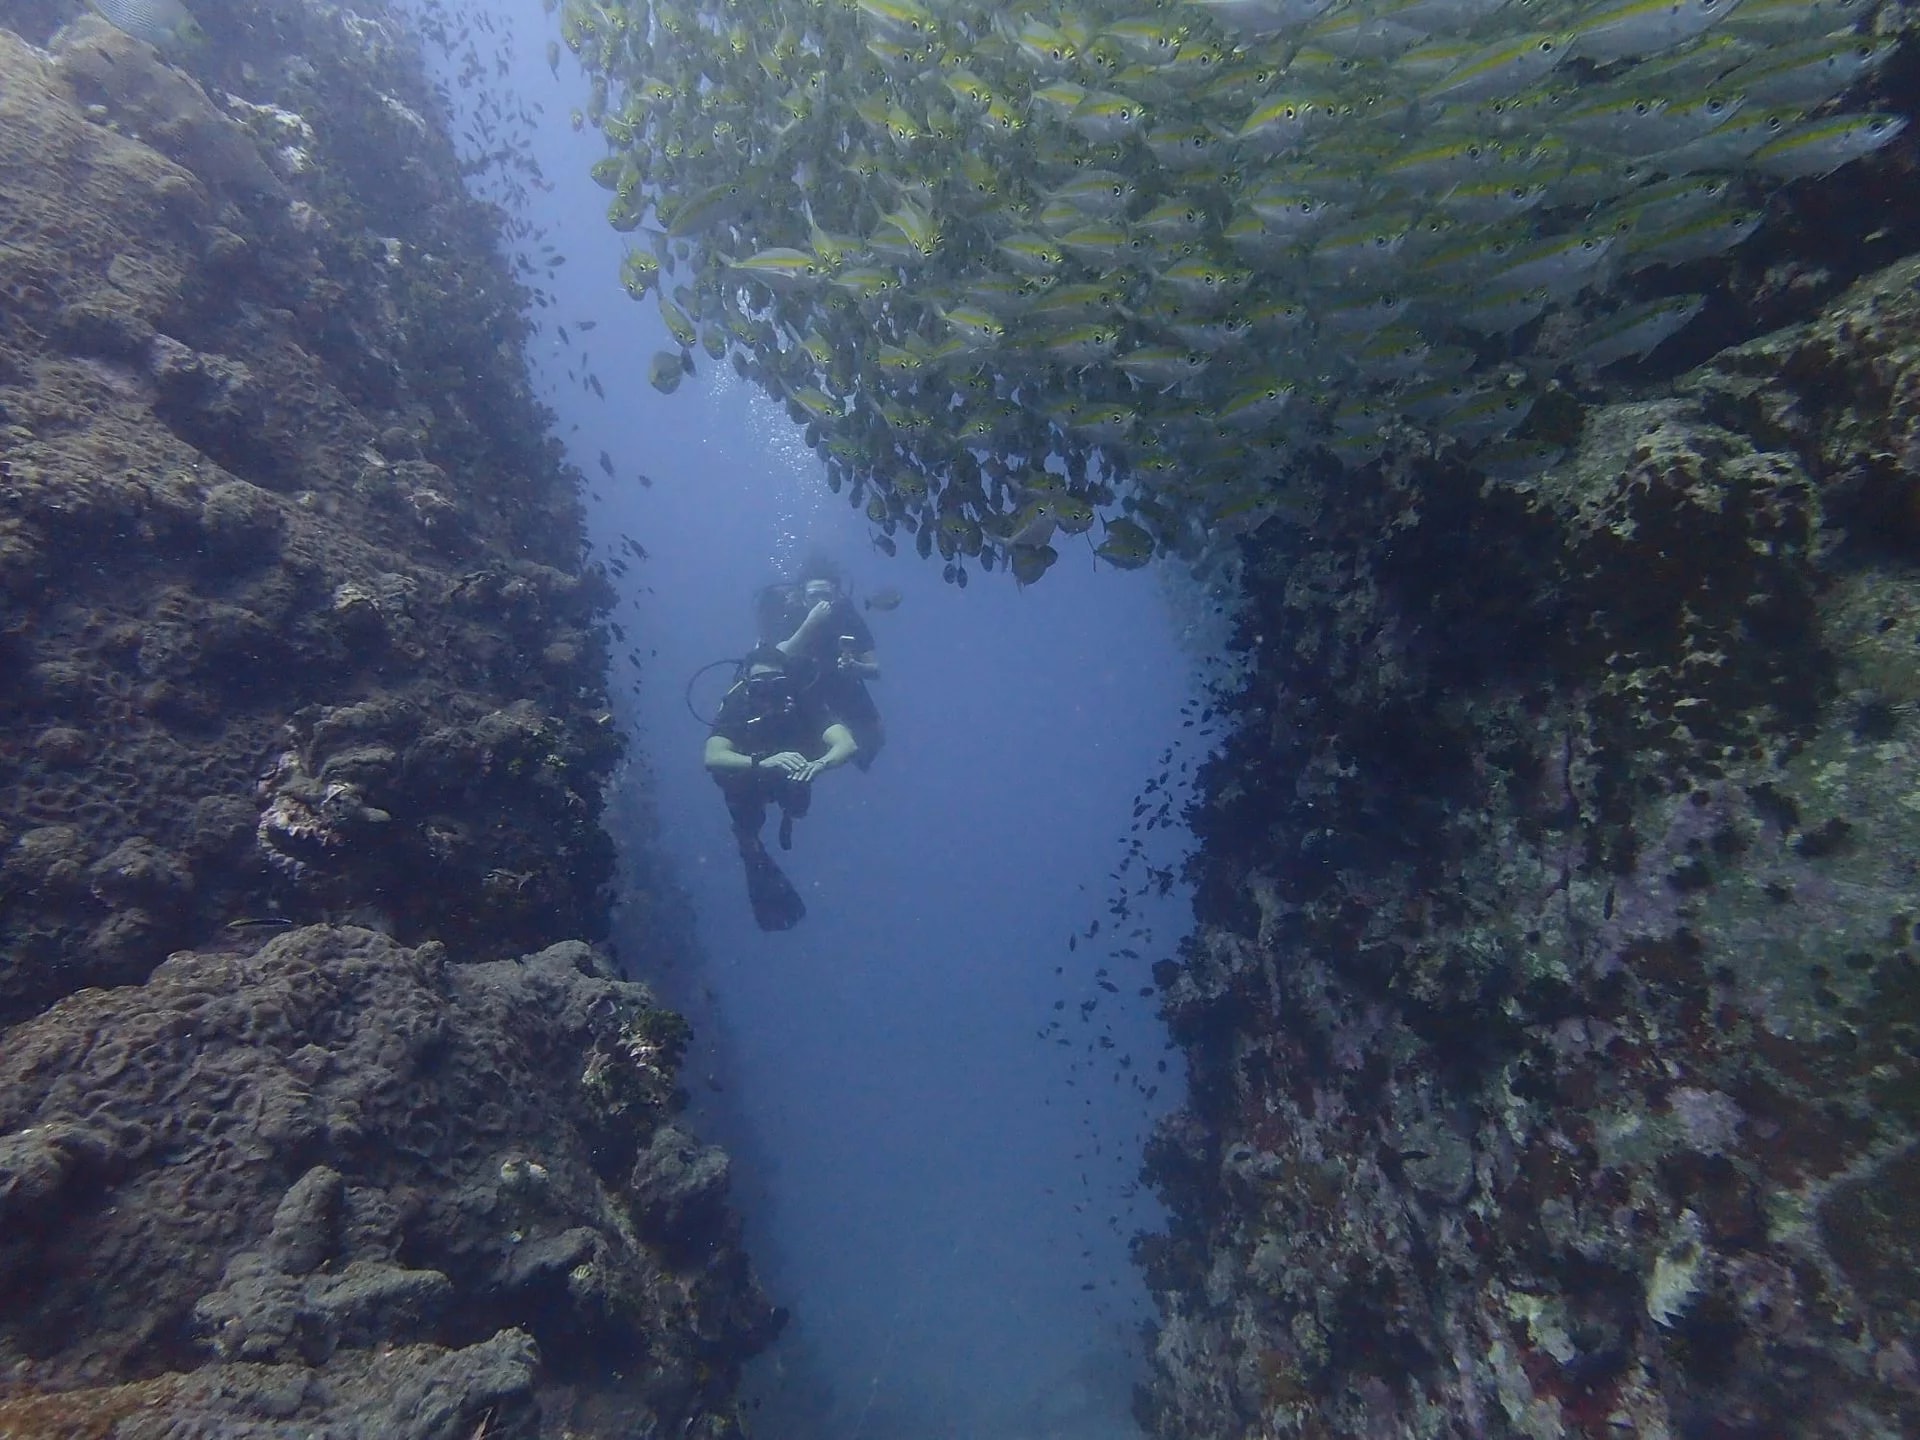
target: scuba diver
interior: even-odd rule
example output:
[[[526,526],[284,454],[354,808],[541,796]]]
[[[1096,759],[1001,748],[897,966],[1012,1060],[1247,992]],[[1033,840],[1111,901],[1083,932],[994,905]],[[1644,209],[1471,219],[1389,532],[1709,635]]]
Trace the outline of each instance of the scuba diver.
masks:
[[[818,559],[809,561],[794,582],[769,585],[757,594],[756,617],[761,645],[771,645],[787,658],[803,697],[844,722],[858,745],[853,761],[864,773],[886,742],[880,716],[865,683],[880,676],[872,631],[848,598],[834,566]]]
[[[768,931],[789,929],[805,916],[804,902],[766,850],[760,834],[770,802],[780,807],[779,845],[791,849],[793,821],[807,813],[811,800],[811,780],[857,756],[858,747],[851,730],[823,706],[806,698],[793,672],[794,664],[778,646],[760,645],[742,662],[739,676],[726,693],[705,744],[704,764],[723,792],[746,873],[750,903],[758,925]]]

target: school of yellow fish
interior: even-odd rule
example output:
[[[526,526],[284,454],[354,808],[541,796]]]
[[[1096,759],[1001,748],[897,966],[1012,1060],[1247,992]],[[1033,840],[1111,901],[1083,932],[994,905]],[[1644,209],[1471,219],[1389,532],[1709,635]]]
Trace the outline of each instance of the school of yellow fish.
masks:
[[[1037,580],[1074,534],[1121,568],[1170,552],[1196,562],[1292,506],[1305,465],[1365,464],[1394,447],[1452,448],[1489,471],[1542,464],[1552,452],[1525,429],[1532,405],[1555,374],[1639,358],[1689,323],[1703,301],[1664,269],[1720,255],[1753,234],[1768,187],[1833,170],[1894,140],[1905,119],[1847,108],[1845,92],[1888,59],[1894,43],[1871,35],[1875,0],[1191,0],[980,5],[899,0],[560,0],[561,36],[589,72],[592,99],[580,117],[605,133],[610,154],[595,167],[615,227],[634,236],[621,279],[635,298],[652,297],[679,348],[656,356],[651,381],[671,391],[704,351],[780,397],[889,553],[903,535],[963,585],[970,565]]]

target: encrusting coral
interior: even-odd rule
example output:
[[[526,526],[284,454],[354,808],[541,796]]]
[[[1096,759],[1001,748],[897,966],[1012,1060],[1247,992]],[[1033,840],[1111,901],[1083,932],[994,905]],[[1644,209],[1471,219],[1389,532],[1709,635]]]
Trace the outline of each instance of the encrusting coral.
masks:
[[[1868,276],[1811,320],[1724,352],[1656,398],[1592,406],[1566,459],[1529,478],[1494,479],[1438,463],[1366,472],[1306,535],[1266,536],[1250,548],[1249,680],[1195,816],[1200,929],[1179,960],[1158,967],[1166,1014],[1194,1069],[1190,1103],[1159,1127],[1148,1160],[1173,1222],[1140,1248],[1163,1314],[1144,1415],[1158,1436],[1889,1436],[1920,1427],[1920,1276],[1912,1153],[1920,1133],[1920,991],[1912,876],[1920,860],[1920,590],[1919,477],[1908,464],[1920,378],[1920,260]]]

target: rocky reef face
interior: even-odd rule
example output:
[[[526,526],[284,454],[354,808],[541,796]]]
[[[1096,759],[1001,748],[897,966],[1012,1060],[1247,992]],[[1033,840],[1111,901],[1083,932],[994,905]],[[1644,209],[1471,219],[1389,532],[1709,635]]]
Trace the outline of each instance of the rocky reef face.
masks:
[[[296,68],[315,121],[264,100],[252,113],[284,146],[264,143],[143,43],[88,17],[69,29],[51,58],[8,40],[0,181],[9,234],[0,248],[0,587],[7,595],[5,706],[19,742],[0,757],[0,816],[5,816],[0,1018],[23,1014],[79,984],[137,980],[172,949],[237,918],[334,916],[355,907],[404,938],[437,937],[498,953],[601,931],[611,850],[597,823],[599,788],[619,750],[601,701],[603,581],[581,571],[579,520],[518,365],[519,298],[461,192],[450,152],[407,102],[433,110],[401,63],[396,32],[335,96],[311,61]],[[339,13],[338,64],[380,26]],[[378,137],[385,162],[371,177],[355,167]],[[369,72],[400,94],[363,95]],[[410,146],[418,162],[396,170],[389,157]]]
[[[1159,967],[1166,1014],[1192,1065],[1191,1101],[1156,1132],[1148,1166],[1175,1219],[1140,1251],[1163,1312],[1145,1418],[1159,1436],[1889,1437],[1920,1432],[1920,967],[1914,948],[1920,813],[1920,260],[1863,279],[1812,320],[1723,353],[1652,401],[1594,405],[1564,460],[1523,480],[1422,463],[1351,474],[1311,526],[1254,548],[1244,640],[1254,672],[1196,814],[1199,929],[1180,961]]]
[[[98,18],[26,4],[1,11],[0,138],[0,1071],[0,1435],[220,1435],[735,1434],[731,1393],[741,1358],[769,1338],[777,1318],[749,1274],[725,1200],[727,1162],[673,1124],[680,1024],[585,945],[605,937],[612,849],[600,823],[602,790],[621,753],[604,701],[603,578],[586,568],[575,485],[524,378],[525,294],[499,253],[499,216],[467,199],[414,46],[392,21],[326,5],[195,6],[211,37],[177,66]]]

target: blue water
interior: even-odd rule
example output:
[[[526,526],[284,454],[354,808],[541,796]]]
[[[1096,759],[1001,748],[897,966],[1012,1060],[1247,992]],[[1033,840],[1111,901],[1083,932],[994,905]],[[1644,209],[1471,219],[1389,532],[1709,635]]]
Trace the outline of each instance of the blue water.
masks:
[[[962,592],[941,582],[937,564],[881,556],[784,417],[721,366],[663,398],[646,383],[647,358],[668,341],[651,302],[632,303],[615,282],[622,246],[585,171],[604,152],[595,132],[573,133],[564,116],[585,98],[569,67],[547,74],[541,16],[502,11],[482,53],[513,57],[500,89],[545,107],[545,124],[517,132],[554,188],[512,202],[545,233],[519,242],[529,255],[551,243],[568,262],[537,281],[555,298],[533,347],[537,380],[588,483],[592,539],[602,559],[625,559],[614,676],[618,710],[636,745],[625,783],[655,786],[664,849],[692,898],[703,956],[694,971],[652,972],[630,911],[617,936],[625,959],[695,1022],[687,1073],[695,1127],[735,1152],[735,1192],[765,1285],[794,1320],[750,1379],[762,1433],[794,1440],[905,1436],[1113,1438],[1137,1434],[1127,1412],[1149,1309],[1126,1243],[1160,1217],[1136,1183],[1143,1134],[1185,1083],[1142,988],[1183,931],[1184,893],[1158,893],[1183,851],[1177,830],[1145,831],[1145,855],[1125,863],[1136,795],[1183,737],[1193,669],[1153,576],[1098,570],[1082,541],[1065,541],[1055,571],[1026,592],[996,574]],[[889,585],[905,593],[898,612],[870,615],[885,675],[874,687],[890,743],[870,775],[849,768],[824,776],[784,864],[811,911],[798,930],[768,936],[753,926],[719,794],[698,762],[705,731],[683,693],[698,669],[751,643],[753,591],[814,550],[840,561],[858,595]],[[729,674],[720,669],[694,682],[693,709],[710,716]]]
[[[730,435],[718,422],[747,410],[741,393],[679,396],[674,421],[633,437],[659,493],[606,492],[606,521],[637,533],[652,554],[637,628],[659,638],[656,683],[640,685],[640,741],[654,762],[671,849],[681,860],[700,917],[714,1016],[728,1032],[726,1095],[768,1169],[745,1192],[769,1282],[838,1384],[844,1403],[831,1434],[847,1435],[867,1399],[921,1413],[916,1434],[1118,1434],[1123,1407],[1110,1392],[1098,1426],[1021,1429],[1018,1413],[1093,1361],[1114,1372],[1143,1310],[1122,1242],[1149,1213],[1121,1200],[1136,1168],[1143,1097],[1104,1065],[1066,1069],[1110,1022],[1116,1050],[1150,1073],[1162,1050],[1144,999],[1098,992],[1085,982],[1097,947],[1067,952],[1064,938],[1101,915],[1135,788],[1178,720],[1181,668],[1149,584],[1091,573],[1019,594],[1008,584],[945,588],[932,567],[863,554],[864,532],[838,504],[809,513],[794,473],[757,426]],[[749,620],[744,599],[793,532],[834,543],[860,589],[889,580],[907,595],[899,612],[875,617],[890,745],[870,775],[847,769],[823,777],[785,865],[811,910],[797,931],[766,936],[753,926],[719,796],[696,762],[704,731],[683,706],[679,678],[713,657],[740,653]],[[1096,1022],[1080,1023],[1078,1003],[1092,992],[1106,1001]],[[1070,1049],[1038,1033],[1065,1015]]]

